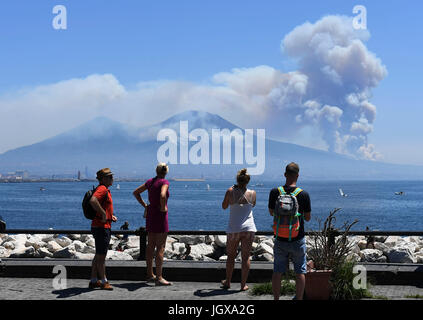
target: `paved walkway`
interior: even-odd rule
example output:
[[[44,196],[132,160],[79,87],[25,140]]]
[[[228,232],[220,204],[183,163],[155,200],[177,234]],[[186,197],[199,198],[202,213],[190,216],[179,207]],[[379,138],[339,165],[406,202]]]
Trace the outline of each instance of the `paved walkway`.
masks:
[[[272,295],[254,296],[248,291],[244,292],[239,291],[240,283],[233,283],[231,289],[227,290],[221,289],[218,283],[206,282],[173,282],[173,285],[169,287],[155,287],[154,284],[143,281],[120,281],[116,280],[110,282],[114,287],[114,291],[94,290],[88,289],[88,280],[82,279],[68,279],[66,285],[66,289],[53,289],[53,279],[43,278],[0,278],[0,300],[100,300],[216,300],[273,300]],[[418,295],[423,296],[423,288],[408,286],[384,286],[378,285],[370,288],[370,292],[377,297],[398,300],[406,299],[415,300],[406,297],[412,295]],[[280,300],[290,300],[293,296],[283,296]],[[254,284],[249,284],[251,289]]]

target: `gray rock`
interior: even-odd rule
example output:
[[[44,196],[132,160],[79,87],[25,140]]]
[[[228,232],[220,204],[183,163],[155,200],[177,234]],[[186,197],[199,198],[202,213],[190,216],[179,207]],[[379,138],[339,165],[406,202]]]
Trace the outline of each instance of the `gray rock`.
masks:
[[[128,240],[125,244],[125,247],[128,248],[139,248],[139,236],[130,236],[129,235]]]
[[[90,246],[86,245],[83,250],[82,253],[87,254],[95,254],[96,252],[95,248]]]
[[[186,251],[186,247],[185,243],[175,242],[173,243],[172,244],[172,248],[174,253],[177,254],[182,254]]]
[[[272,255],[268,253],[262,253],[264,254],[257,255],[254,260],[257,261],[268,261],[273,262],[274,260],[273,255]]]
[[[91,247],[94,248],[95,248],[95,242],[94,238],[89,238],[85,243],[86,245]]]
[[[205,243],[205,236],[185,235],[183,235],[179,237],[179,242],[182,243],[189,245],[195,245],[203,243]]]
[[[225,235],[216,235],[214,241],[215,244],[220,247],[226,247],[227,241],[227,236]]]
[[[417,259],[409,249],[405,247],[395,247],[387,253],[388,262],[393,263],[417,263]]]
[[[55,238],[55,240],[60,246],[64,248],[72,244],[72,240],[64,236],[64,237],[59,238]]]
[[[25,246],[28,247],[32,246],[36,250],[42,247],[45,247],[47,244],[39,238],[37,237],[32,237],[32,236],[25,242]]]
[[[67,235],[68,238],[74,241],[75,240],[80,240],[81,242],[81,237],[83,237],[79,234],[71,234]]]
[[[32,247],[25,247],[21,246],[16,249],[12,251],[9,257],[10,258],[26,258],[33,257],[35,253],[35,249]]]
[[[259,256],[257,255],[265,254],[265,253],[269,254],[273,256],[273,247],[269,246],[267,243],[263,242],[260,242],[258,246],[254,252],[254,255]]]
[[[195,260],[203,260],[204,256],[212,254],[214,251],[214,247],[210,245],[208,245],[204,243],[199,243],[201,244],[192,245],[191,248],[190,256]]]
[[[39,235],[42,236],[41,239],[43,242],[48,243],[51,241],[54,241],[55,239],[53,235],[51,234],[48,234],[44,235]]]
[[[360,252],[361,261],[366,262],[386,262],[387,260],[386,256],[384,256],[382,251],[375,249],[365,249]]]
[[[72,259],[75,258],[76,250],[75,252],[74,247],[70,246],[63,248],[53,253],[53,257],[56,258]]]
[[[208,244],[213,244],[214,242],[214,236],[212,235],[209,235],[205,236],[205,243]]]
[[[90,253],[87,253],[75,252],[74,257],[75,259],[80,260],[93,260],[95,255]]]
[[[106,259],[113,260],[134,260],[131,255],[127,254],[129,253],[114,251],[108,251]]]
[[[57,242],[53,240],[53,241],[48,242],[47,247],[47,248],[50,252],[54,253],[62,249],[62,248]]]
[[[87,246],[86,244],[78,240],[74,240],[76,241],[73,241],[73,246],[74,246],[76,251],[80,253],[85,253],[84,251]]]
[[[48,257],[51,258],[53,257],[53,253],[50,252],[47,248],[41,247],[40,248],[36,250],[35,257],[44,258]]]
[[[404,241],[403,238],[402,238],[398,236],[390,236],[385,240],[384,244],[389,247],[393,248],[394,247],[400,242]]]
[[[134,260],[138,260],[140,253],[140,249],[138,248],[132,248],[130,249],[124,250],[123,252],[130,255]]]
[[[15,248],[15,241],[8,241],[6,242],[5,242],[1,245],[8,250],[14,250]]]
[[[10,256],[11,252],[12,251],[7,249],[4,247],[0,246],[0,258],[8,258]]]
[[[374,245],[375,249],[382,251],[384,255],[387,255],[390,250],[392,250],[392,248],[381,242],[375,242]]]

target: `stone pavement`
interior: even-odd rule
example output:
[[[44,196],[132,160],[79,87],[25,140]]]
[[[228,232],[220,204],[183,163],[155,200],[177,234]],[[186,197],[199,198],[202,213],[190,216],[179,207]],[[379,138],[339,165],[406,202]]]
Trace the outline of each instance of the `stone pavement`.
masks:
[[[84,279],[67,279],[66,289],[53,289],[53,278],[0,278],[0,300],[198,300],[273,300],[272,295],[253,296],[248,292],[243,292],[239,291],[239,283],[232,283],[232,288],[228,290],[221,289],[219,283],[209,282],[173,282],[173,285],[168,287],[157,287],[152,283],[147,283],[143,281],[114,280],[109,282],[114,286],[114,291],[94,290],[88,289],[88,280]],[[376,297],[380,299],[386,298],[390,300],[417,300],[406,297],[410,295],[418,295],[423,296],[423,288],[412,286],[377,285],[370,288],[370,292]],[[283,296],[280,300],[291,300],[293,296]],[[249,287],[252,288],[254,284],[248,283]]]

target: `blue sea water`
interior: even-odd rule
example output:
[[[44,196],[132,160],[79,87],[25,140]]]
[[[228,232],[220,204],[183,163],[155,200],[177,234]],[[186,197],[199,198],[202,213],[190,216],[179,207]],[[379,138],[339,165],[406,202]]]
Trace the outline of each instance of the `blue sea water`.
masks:
[[[422,214],[423,208],[423,181],[299,181],[298,185],[309,192],[312,206],[312,220],[306,224],[306,230],[317,229],[319,220],[324,219],[333,208],[342,208],[337,214],[336,226],[340,227],[347,221],[359,220],[352,230],[365,230],[366,226],[373,230],[423,230]],[[92,182],[34,182],[30,183],[0,183],[0,214],[7,223],[8,229],[48,229],[46,228],[88,230],[91,222],[83,216],[81,204],[84,193],[93,186]],[[170,181],[169,214],[169,226],[171,230],[226,230],[230,210],[222,210],[221,205],[226,189],[232,185],[233,181],[214,181],[194,182]],[[117,231],[124,221],[128,221],[132,230],[145,225],[145,221],[142,217],[143,209],[132,195],[132,191],[142,183],[136,182],[119,182],[121,189],[116,189],[117,181],[111,188],[115,214],[119,220],[111,228]],[[257,191],[257,204],[253,211],[257,229],[261,231],[270,231],[272,220],[267,208],[269,191],[278,185],[278,181],[251,181],[249,187]],[[349,196],[341,197],[338,190],[340,187]],[[399,196],[394,194],[401,190],[406,194]],[[148,199],[145,192],[143,198]],[[45,190],[41,191],[42,186]]]

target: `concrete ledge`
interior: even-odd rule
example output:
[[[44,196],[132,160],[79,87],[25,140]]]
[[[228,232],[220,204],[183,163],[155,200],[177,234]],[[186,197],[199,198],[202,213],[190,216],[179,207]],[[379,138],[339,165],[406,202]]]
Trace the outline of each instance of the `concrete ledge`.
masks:
[[[57,265],[61,265],[66,267],[67,275],[68,279],[89,279],[91,271],[91,260],[51,259],[37,259],[33,258],[25,259],[2,259],[5,266],[5,272],[0,276],[5,277],[34,278],[54,278],[53,268]],[[164,275],[168,280],[173,281],[206,282],[218,282],[225,278],[226,266],[225,262],[179,261],[164,261]],[[367,275],[375,284],[382,285],[406,285],[423,286],[423,264],[398,264],[376,263],[360,263],[367,269]],[[106,263],[106,271],[108,279],[115,280],[136,280],[140,281],[145,280],[146,269],[146,265],[145,261],[124,261],[108,260]],[[249,274],[249,282],[267,282],[271,281],[273,270],[273,263],[252,261]],[[241,275],[241,263],[235,263],[233,278],[233,282],[239,282]]]
[[[66,267],[67,275],[68,279],[89,279],[91,271],[91,260],[51,259],[24,259],[3,259],[5,266],[5,271],[1,277],[38,278],[52,278],[56,276],[52,271],[57,264]],[[216,282],[225,278],[226,274],[226,262],[179,261],[165,261],[163,268],[164,275],[169,281]],[[145,261],[124,261],[108,260],[106,263],[106,273],[109,280],[145,280],[146,270],[146,265]],[[249,277],[249,281],[254,282],[262,282],[271,280],[273,270],[273,263],[265,262],[251,262]],[[241,275],[241,263],[235,263],[233,277],[233,281],[240,281]]]

